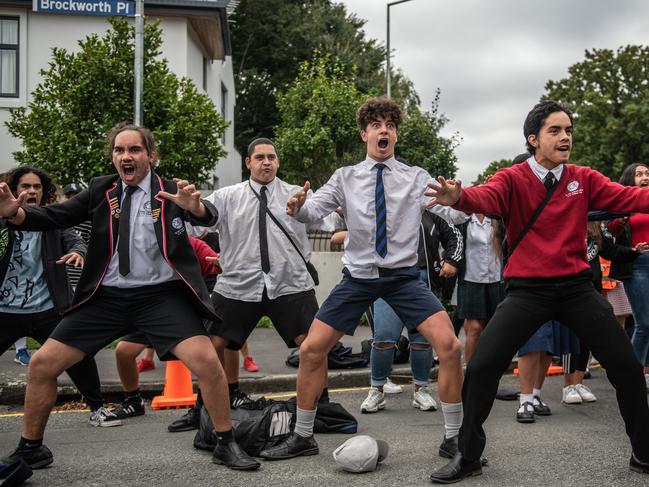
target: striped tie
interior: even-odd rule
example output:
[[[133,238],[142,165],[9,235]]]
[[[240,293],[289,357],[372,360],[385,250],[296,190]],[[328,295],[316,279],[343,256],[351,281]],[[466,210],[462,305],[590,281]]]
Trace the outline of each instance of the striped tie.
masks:
[[[377,170],[375,193],[376,234],[375,247],[378,254],[383,258],[387,255],[387,243],[386,220],[386,205],[383,181],[382,173],[386,165],[378,162],[375,166]]]

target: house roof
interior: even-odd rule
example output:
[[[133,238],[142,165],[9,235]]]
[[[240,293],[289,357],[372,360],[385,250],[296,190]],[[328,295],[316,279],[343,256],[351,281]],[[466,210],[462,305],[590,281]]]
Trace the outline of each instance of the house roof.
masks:
[[[228,29],[227,12],[228,7],[236,6],[237,1],[227,0],[145,0],[144,5],[145,15],[165,17],[175,16],[188,18],[189,23],[193,28],[210,59],[222,59],[231,54],[230,34]],[[0,7],[18,7],[32,10],[33,0],[0,0]]]

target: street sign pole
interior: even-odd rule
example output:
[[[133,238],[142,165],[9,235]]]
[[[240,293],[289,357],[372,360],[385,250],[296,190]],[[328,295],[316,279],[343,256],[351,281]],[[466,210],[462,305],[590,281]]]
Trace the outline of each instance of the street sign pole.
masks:
[[[135,27],[135,48],[134,71],[134,124],[138,126],[142,124],[142,104],[143,82],[143,65],[144,21],[144,0],[136,0]]]

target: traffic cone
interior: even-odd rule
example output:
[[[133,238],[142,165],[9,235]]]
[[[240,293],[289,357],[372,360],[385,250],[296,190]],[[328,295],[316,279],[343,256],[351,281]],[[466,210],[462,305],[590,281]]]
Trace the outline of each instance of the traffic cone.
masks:
[[[177,408],[194,406],[197,396],[193,391],[192,376],[188,368],[179,360],[167,361],[166,366],[165,383],[163,395],[154,397],[151,404],[152,409]]]

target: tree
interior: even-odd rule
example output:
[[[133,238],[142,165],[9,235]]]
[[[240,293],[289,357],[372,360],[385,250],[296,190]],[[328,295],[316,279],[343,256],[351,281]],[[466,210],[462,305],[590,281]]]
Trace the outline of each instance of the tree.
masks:
[[[276,141],[280,154],[280,170],[283,178],[297,184],[302,184],[307,178],[315,189],[326,182],[335,169],[363,157],[364,150],[355,122],[355,111],[367,97],[356,88],[353,78],[346,74],[340,63],[332,60],[330,56],[318,57],[311,62],[306,61],[301,64],[297,78],[284,94],[280,94],[277,101],[281,122],[276,128]]]
[[[94,34],[79,42],[80,52],[73,53],[54,47],[48,67],[41,71],[42,81],[35,89],[28,107],[11,110],[11,118],[6,124],[11,134],[21,139],[24,149],[13,154],[17,162],[44,168],[60,182],[87,180],[112,168],[104,152],[105,133],[118,122],[133,119],[133,85],[134,31],[123,18],[110,18],[111,30],[106,31],[102,37]],[[155,132],[161,158],[157,171],[164,176],[180,177],[196,182],[204,182],[220,158],[226,154],[220,144],[220,138],[227,125],[210,99],[198,91],[191,80],[177,77],[169,70],[166,59],[160,59],[162,39],[159,21],[145,25],[144,57],[143,124]]]
[[[385,89],[385,73],[383,67],[386,50],[373,39],[367,39],[362,29],[365,21],[347,13],[345,6],[328,0],[311,0],[306,2],[301,0],[241,0],[233,16],[231,30],[237,99],[235,114],[236,137],[234,142],[240,153],[245,153],[247,145],[253,138],[262,136],[271,138],[275,135],[274,128],[280,125],[280,116],[276,102],[279,94],[285,92],[298,74],[302,62],[314,60],[313,53],[320,52],[335,55],[342,71],[353,78],[357,89],[365,93],[382,93]],[[393,97],[402,103],[414,99],[418,102],[411,82],[400,72],[394,72],[392,83]]]
[[[629,45],[615,50],[603,49],[585,50],[585,60],[571,66],[568,70],[569,76],[558,81],[548,81],[545,88],[547,92],[543,99],[552,99],[565,104],[575,113],[574,149],[571,159],[580,164],[588,165],[616,179],[627,164],[649,160],[649,143],[646,134],[649,119],[649,47]]]
[[[475,181],[471,182],[473,186],[485,183],[486,179],[490,176],[496,173],[499,169],[504,168],[510,167],[512,164],[512,160],[508,159],[503,159],[497,160],[491,162],[483,172],[479,174]]]
[[[444,115],[439,113],[439,106],[440,92],[438,88],[430,111],[422,112],[416,104],[412,104],[406,108],[405,119],[399,130],[398,141],[395,150],[395,155],[397,159],[407,163],[412,163],[424,168],[434,177],[441,175],[448,178],[453,178],[457,170],[457,158],[454,151],[460,140],[459,135],[455,134],[449,138],[441,136],[440,132],[448,122],[448,118]]]

